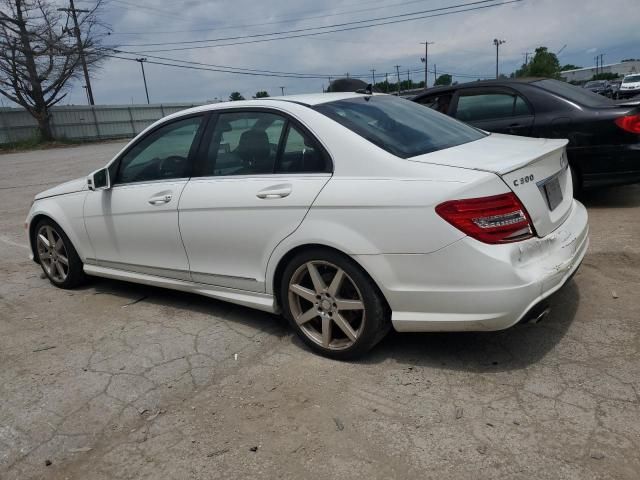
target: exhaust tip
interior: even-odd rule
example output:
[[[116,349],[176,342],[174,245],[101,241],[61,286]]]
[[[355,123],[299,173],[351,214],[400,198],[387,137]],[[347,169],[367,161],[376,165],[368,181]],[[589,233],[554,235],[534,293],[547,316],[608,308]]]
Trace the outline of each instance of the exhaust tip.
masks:
[[[550,307],[545,307],[541,312],[536,315],[532,316],[528,323],[535,324],[536,324],[542,321],[550,312]]]

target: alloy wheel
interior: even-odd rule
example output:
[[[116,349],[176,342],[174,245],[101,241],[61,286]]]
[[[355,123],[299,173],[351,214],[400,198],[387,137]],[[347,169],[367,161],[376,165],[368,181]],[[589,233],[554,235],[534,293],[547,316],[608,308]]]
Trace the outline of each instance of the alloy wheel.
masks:
[[[50,278],[58,283],[63,283],[67,278],[69,274],[69,259],[63,238],[56,230],[49,225],[43,225],[39,230],[36,236],[38,257],[43,267]]]
[[[334,350],[343,350],[352,346],[358,339],[364,330],[366,314],[363,298],[357,286],[350,276],[341,268],[329,262],[313,260],[302,264],[290,278],[288,292],[289,306],[293,318],[305,336],[323,348]]]

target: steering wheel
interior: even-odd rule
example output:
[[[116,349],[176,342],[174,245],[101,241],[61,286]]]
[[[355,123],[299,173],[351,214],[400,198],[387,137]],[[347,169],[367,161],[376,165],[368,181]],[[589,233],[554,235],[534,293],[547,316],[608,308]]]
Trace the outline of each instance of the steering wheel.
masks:
[[[158,165],[158,173],[159,177],[174,177],[178,178],[183,176],[186,164],[186,158],[177,155],[173,155],[165,158],[160,161]]]

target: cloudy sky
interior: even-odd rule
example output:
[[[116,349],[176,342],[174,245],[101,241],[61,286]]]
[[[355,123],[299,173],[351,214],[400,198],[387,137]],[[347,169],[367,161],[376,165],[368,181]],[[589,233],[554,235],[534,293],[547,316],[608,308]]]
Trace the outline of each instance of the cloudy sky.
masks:
[[[123,51],[138,52],[125,57],[152,56],[239,68],[322,75],[351,73],[365,75],[375,68],[377,78],[399,66],[404,80],[408,69],[417,71],[410,75],[416,81],[420,80],[424,47],[420,42],[429,41],[429,66],[436,64],[438,72],[454,72],[454,80],[465,81],[491,76],[495,71],[494,37],[506,40],[500,51],[500,71],[509,74],[523,62],[523,54],[543,45],[555,52],[562,50],[559,56],[561,64],[593,65],[594,55],[604,54],[605,63],[616,62],[623,58],[640,58],[640,5],[637,0],[524,0],[513,3],[503,0],[481,2],[472,0],[265,0],[105,0],[102,15],[113,31],[104,41]],[[272,95],[280,94],[280,85],[289,93],[320,91],[328,80],[321,78],[281,78],[184,69],[146,63],[145,67],[151,102],[203,101],[227,97],[235,89],[248,98],[258,90],[266,90]],[[140,65],[133,61],[110,59],[93,76],[92,84],[96,103],[145,103]],[[467,9],[494,4],[498,6],[374,27],[312,36],[238,45],[214,46],[215,42],[165,45],[170,42],[185,42],[273,33],[391,17],[401,20],[453,11],[434,9],[462,5],[454,10]],[[68,94],[68,103],[86,103],[86,97],[78,81]],[[273,37],[254,37],[216,42],[233,43]],[[90,1],[76,0],[77,8],[90,6]],[[419,15],[397,16],[414,12],[426,12]],[[183,50],[158,51],[178,48]]]

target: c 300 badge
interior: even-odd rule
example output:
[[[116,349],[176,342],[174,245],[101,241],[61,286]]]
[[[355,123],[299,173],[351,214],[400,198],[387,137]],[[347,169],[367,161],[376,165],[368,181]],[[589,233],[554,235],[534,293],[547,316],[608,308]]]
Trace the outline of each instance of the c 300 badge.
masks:
[[[517,187],[527,183],[533,182],[534,180],[534,176],[535,175],[531,174],[520,178],[513,181],[513,185]]]

